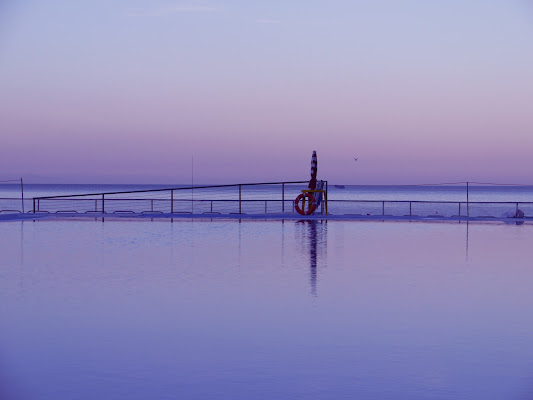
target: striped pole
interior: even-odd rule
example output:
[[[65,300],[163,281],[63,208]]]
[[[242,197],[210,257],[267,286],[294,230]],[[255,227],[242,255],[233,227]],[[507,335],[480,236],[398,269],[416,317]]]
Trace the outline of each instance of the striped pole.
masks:
[[[313,151],[311,162],[311,177],[308,188],[311,190],[315,190],[317,185],[317,158],[316,151]]]

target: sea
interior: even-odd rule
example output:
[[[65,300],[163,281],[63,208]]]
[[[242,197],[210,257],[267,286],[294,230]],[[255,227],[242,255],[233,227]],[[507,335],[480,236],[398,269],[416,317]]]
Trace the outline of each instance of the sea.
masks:
[[[223,399],[527,399],[533,397],[533,322],[529,308],[533,302],[531,258],[532,223],[445,221],[391,221],[210,219],[206,218],[164,218],[140,220],[133,218],[65,218],[0,221],[0,398],[9,400],[176,399],[208,400]],[[443,198],[459,197],[461,189],[368,187],[365,196],[415,196],[417,190]],[[113,191],[126,186],[28,185],[28,195]],[[529,188],[496,189],[479,197],[527,199]],[[330,188],[331,196],[364,190],[360,188]]]

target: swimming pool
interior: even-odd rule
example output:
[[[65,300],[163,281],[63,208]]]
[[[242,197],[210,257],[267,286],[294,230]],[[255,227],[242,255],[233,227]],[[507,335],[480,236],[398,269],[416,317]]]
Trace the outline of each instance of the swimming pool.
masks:
[[[523,398],[531,393],[533,368],[532,305],[530,246],[533,228],[530,224],[435,222],[195,220],[116,220],[95,221],[55,220],[3,222],[0,226],[1,259],[0,282],[2,332],[0,344],[0,379],[3,398],[38,399],[221,399],[330,399]]]

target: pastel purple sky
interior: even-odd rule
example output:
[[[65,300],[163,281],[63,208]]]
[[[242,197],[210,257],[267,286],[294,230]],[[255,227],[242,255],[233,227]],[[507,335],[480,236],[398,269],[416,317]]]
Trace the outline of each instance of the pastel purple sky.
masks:
[[[1,137],[0,180],[23,176],[29,182],[190,183],[192,155],[198,183],[227,183],[308,179],[311,151],[318,150],[319,177],[334,183],[417,183],[473,180],[497,182],[533,183],[533,2],[525,0],[379,0],[283,1],[214,0],[210,1],[86,0],[5,0],[0,3],[0,131]]]

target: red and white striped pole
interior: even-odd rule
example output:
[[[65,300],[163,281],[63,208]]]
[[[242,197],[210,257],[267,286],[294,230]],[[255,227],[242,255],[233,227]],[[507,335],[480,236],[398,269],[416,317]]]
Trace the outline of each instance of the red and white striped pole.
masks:
[[[311,177],[308,188],[311,190],[315,190],[317,185],[317,158],[316,151],[313,151],[311,162]]]

